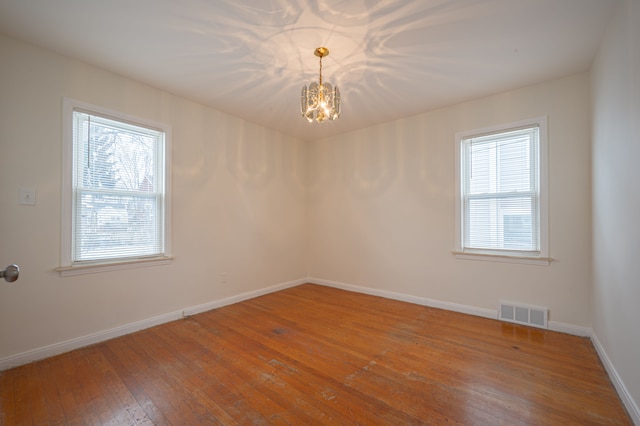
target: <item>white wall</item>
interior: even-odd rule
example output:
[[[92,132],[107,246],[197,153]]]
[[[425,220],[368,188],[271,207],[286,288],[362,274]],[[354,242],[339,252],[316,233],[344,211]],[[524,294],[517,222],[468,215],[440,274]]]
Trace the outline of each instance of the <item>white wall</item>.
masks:
[[[310,276],[323,280],[372,288],[496,311],[500,299],[549,307],[551,321],[590,328],[590,243],[591,239],[589,79],[586,73],[468,102],[311,144],[309,154],[309,176]],[[548,115],[550,204],[550,255],[554,260],[549,267],[454,259],[454,244],[454,133],[513,122],[543,115]]]
[[[624,0],[618,5],[598,54],[592,70],[593,118],[593,329],[609,360],[635,402],[632,411],[636,422],[640,424],[640,335],[638,328],[640,324],[640,185],[638,162],[640,155],[640,3],[636,0]]]
[[[0,37],[0,261],[0,268],[14,262],[22,268],[20,279],[12,284],[0,281],[0,359],[24,352],[246,292],[306,277],[306,144],[150,87],[5,37]],[[69,97],[143,118],[171,124],[173,131],[173,261],[170,265],[61,278],[54,270],[60,261],[62,108],[63,95]],[[36,206],[18,206],[19,187],[37,188]],[[228,282],[223,284],[220,278],[222,272],[228,273]]]

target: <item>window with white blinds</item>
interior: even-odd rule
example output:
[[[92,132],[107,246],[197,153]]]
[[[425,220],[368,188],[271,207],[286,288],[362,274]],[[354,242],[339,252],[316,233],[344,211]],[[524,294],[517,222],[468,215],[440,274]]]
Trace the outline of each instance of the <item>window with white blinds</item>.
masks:
[[[536,119],[506,127],[457,135],[459,157],[458,214],[457,250],[466,253],[477,253],[527,257],[546,257],[546,189],[542,171],[546,169],[546,149],[542,149],[545,142],[546,124],[545,119]]]
[[[69,253],[68,266],[108,262],[131,261],[148,258],[163,257],[167,255],[167,183],[166,166],[167,138],[166,129],[133,120],[129,117],[119,117],[113,113],[106,115],[87,108],[71,107],[71,119],[71,172],[68,214],[70,214],[70,236],[67,249]]]

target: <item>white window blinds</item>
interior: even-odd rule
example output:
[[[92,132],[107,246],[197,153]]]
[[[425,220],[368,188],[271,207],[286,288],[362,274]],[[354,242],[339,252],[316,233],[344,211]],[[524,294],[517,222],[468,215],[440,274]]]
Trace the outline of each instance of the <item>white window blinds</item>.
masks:
[[[468,251],[494,251],[534,256],[539,256],[541,248],[540,233],[540,132],[538,124],[528,127],[465,138],[461,140],[462,249]]]
[[[72,263],[139,258],[162,255],[164,251],[165,178],[164,155],[165,133],[161,131],[111,119],[80,111],[73,111],[72,238],[71,245]]]

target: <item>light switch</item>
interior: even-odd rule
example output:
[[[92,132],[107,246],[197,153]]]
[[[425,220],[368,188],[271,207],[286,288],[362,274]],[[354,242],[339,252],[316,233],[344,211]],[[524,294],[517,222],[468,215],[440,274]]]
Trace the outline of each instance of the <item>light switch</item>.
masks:
[[[36,203],[36,190],[32,188],[20,188],[19,193],[19,205],[35,205]]]

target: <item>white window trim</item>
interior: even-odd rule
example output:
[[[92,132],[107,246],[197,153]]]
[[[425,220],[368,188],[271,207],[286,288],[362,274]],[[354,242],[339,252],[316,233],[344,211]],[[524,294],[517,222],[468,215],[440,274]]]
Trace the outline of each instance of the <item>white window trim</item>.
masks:
[[[171,248],[171,125],[137,117],[117,111],[97,106],[73,99],[64,97],[63,102],[62,184],[61,233],[61,247],[60,266],[54,269],[63,277],[82,274],[86,274],[157,265],[165,265],[172,262]],[[157,129],[165,132],[165,195],[164,218],[165,251],[164,255],[135,259],[99,261],[74,265],[71,258],[72,242],[72,187],[73,165],[73,110],[81,110],[116,120]]]
[[[490,261],[512,263],[521,263],[535,265],[549,265],[552,260],[549,256],[549,218],[548,195],[548,135],[547,116],[543,116],[500,125],[455,133],[455,247],[453,253],[456,259]],[[463,207],[462,194],[461,165],[461,145],[463,140],[469,137],[526,127],[533,125],[539,126],[540,192],[540,250],[539,255],[528,255],[523,253],[502,251],[498,253],[490,250],[481,250],[465,251],[462,242],[462,211]]]

